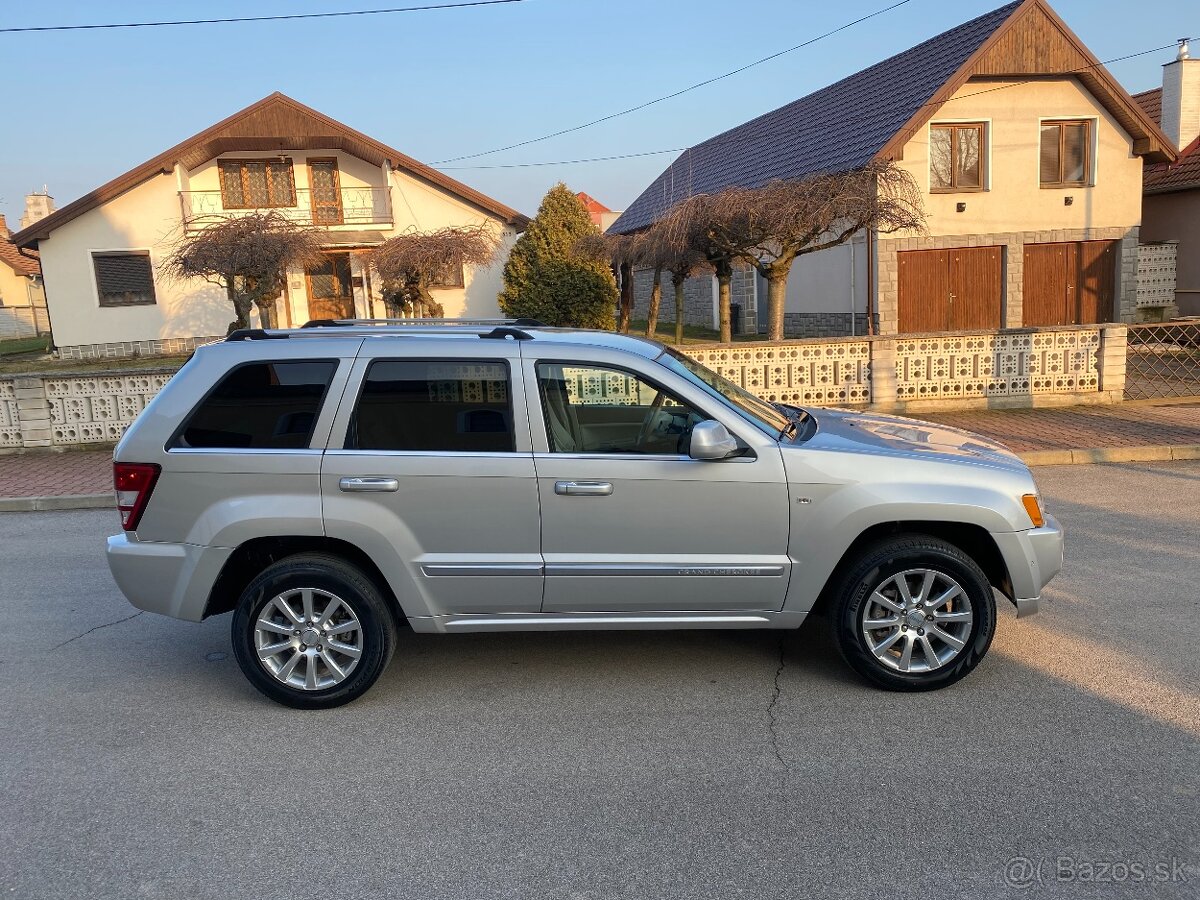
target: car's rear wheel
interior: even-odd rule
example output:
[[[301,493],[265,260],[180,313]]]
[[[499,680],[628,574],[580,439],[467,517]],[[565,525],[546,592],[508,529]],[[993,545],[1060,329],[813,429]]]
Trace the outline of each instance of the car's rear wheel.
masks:
[[[291,707],[307,709],[329,708],[349,703],[367,691],[387,666],[396,644],[396,625],[387,602],[370,579],[353,566],[334,556],[308,554],[288,557],[268,567],[246,587],[235,610],[232,625],[232,643],[238,663],[252,685],[269,698]]]
[[[851,667],[878,686],[893,690],[930,690],[950,685],[972,671],[984,657],[994,635],[996,614],[992,589],[985,574],[971,558],[950,543],[924,535],[903,535],[871,546],[847,573],[835,599],[831,623],[840,652]]]

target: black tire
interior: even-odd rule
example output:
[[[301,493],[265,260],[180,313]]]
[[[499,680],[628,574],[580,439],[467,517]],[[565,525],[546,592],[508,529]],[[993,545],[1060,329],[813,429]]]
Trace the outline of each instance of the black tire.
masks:
[[[857,561],[852,563],[841,581],[830,608],[830,624],[835,642],[848,665],[876,686],[895,691],[921,691],[938,689],[956,682],[974,669],[986,654],[995,632],[996,614],[993,590],[986,576],[974,560],[950,543],[927,535],[907,534],[894,537],[868,547]],[[954,580],[962,589],[963,597],[957,598],[947,609],[965,612],[969,603],[971,622],[949,627],[964,644],[954,657],[930,671],[901,671],[884,662],[873,653],[864,630],[864,614],[879,609],[872,597],[875,590],[899,574],[914,569],[932,570]],[[872,632],[882,638],[896,635],[903,627],[897,623],[896,628]],[[905,625],[897,643],[920,640],[908,634],[909,626]],[[929,665],[925,650],[921,649],[921,665]],[[939,640],[938,647],[950,653],[950,645]],[[889,649],[884,655],[900,664]],[[905,620],[902,615],[888,612],[899,621]]]
[[[300,554],[282,559],[262,571],[243,591],[233,616],[231,629],[234,654],[245,676],[256,689],[274,701],[297,709],[324,709],[344,705],[358,698],[370,688],[386,668],[395,650],[397,627],[390,605],[373,582],[355,567],[338,557],[321,554]],[[307,588],[334,595],[350,608],[360,627],[349,633],[349,639],[361,644],[361,653],[352,663],[344,656],[335,657],[346,667],[345,679],[326,687],[312,689],[283,683],[260,661],[255,638],[257,623],[265,608],[278,596]],[[296,667],[311,665],[331,681],[335,675],[323,659],[317,663],[306,657]],[[293,651],[280,651],[280,658],[290,659]],[[281,634],[281,642],[290,639]]]

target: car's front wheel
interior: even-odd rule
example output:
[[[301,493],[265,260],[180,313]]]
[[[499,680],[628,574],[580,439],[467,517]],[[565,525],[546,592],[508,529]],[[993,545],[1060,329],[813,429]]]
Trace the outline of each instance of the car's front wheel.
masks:
[[[356,568],[336,557],[314,554],[287,557],[266,568],[246,587],[234,612],[232,624],[233,651],[243,672],[254,687],[271,699],[291,707],[307,709],[330,708],[349,703],[367,691],[385,669],[396,645],[396,625],[388,604],[372,581]]]
[[[847,664],[872,682],[889,690],[930,690],[950,685],[972,671],[984,657],[994,635],[996,616],[993,592],[987,577],[973,560],[954,545],[933,537],[913,534],[898,536],[869,547],[841,582],[831,620],[835,640]]]

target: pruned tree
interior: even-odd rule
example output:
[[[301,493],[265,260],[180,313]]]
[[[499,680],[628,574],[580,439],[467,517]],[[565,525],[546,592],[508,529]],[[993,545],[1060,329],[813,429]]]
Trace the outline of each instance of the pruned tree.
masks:
[[[413,231],[393,237],[369,252],[367,259],[379,275],[382,293],[390,313],[408,317],[441,317],[443,310],[431,294],[431,288],[453,272],[465,266],[485,266],[494,261],[498,246],[496,235],[484,225],[448,227],[430,232]]]
[[[707,219],[710,241],[725,254],[749,262],[768,282],[768,339],[781,340],[784,335],[784,318],[787,278],[797,257],[842,244],[859,231],[867,228],[880,233],[923,230],[924,217],[920,191],[911,174],[889,162],[873,162],[862,168],[847,172],[816,175],[799,181],[775,181],[758,188],[729,188],[710,198]]]
[[[165,262],[164,269],[171,276],[182,279],[197,277],[222,287],[234,308],[235,320],[228,325],[227,333],[249,327],[251,311],[257,306],[264,328],[273,326],[273,303],[282,294],[288,268],[308,264],[320,259],[320,241],[317,231],[297,224],[275,211],[256,211],[222,220],[194,234],[186,235],[177,241]]]
[[[714,217],[716,210],[712,195],[695,195],[672,208],[658,223],[670,233],[674,242],[688,248],[702,261],[695,266],[701,272],[705,267],[715,274],[718,287],[718,310],[719,340],[724,343],[732,341],[732,317],[731,313],[732,279],[735,263],[741,258],[737,251],[745,248],[733,248],[728,232]]]
[[[616,282],[607,260],[599,259],[585,250],[582,241],[600,234],[579,198],[560,182],[548,192],[526,230],[513,246],[504,267],[504,287],[497,300],[504,313],[515,318],[534,318],[551,325],[609,329],[613,328],[617,297]]]

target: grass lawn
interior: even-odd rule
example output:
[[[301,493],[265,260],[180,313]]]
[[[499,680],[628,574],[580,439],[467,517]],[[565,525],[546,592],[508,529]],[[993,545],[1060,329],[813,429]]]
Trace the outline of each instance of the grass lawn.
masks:
[[[0,359],[15,354],[36,353],[44,353],[48,352],[50,337],[45,335],[32,337],[0,340]]]
[[[684,344],[715,343],[719,341],[719,332],[707,327],[689,324],[684,324]],[[675,336],[675,324],[673,320],[667,321],[660,319],[657,325],[655,339],[661,342],[673,344]],[[647,320],[631,320],[629,333],[634,336],[646,336]],[[733,341],[753,341],[764,340],[762,336],[755,334],[734,335]]]
[[[59,372],[69,372],[96,373],[118,370],[134,370],[167,368],[178,369],[187,360],[188,356],[146,356],[133,358],[110,358],[86,360],[63,360],[50,358],[0,359],[0,376],[19,374],[51,374]]]

